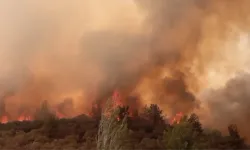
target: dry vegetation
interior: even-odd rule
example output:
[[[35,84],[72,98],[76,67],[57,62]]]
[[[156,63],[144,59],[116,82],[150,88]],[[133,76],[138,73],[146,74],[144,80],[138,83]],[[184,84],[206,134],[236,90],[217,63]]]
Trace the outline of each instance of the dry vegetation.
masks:
[[[128,117],[127,109],[120,107],[113,108],[109,102],[103,112],[100,120],[88,117],[83,115],[70,119],[58,119],[54,117],[41,117],[44,119],[28,122],[12,122],[0,125],[0,149],[4,149],[19,150],[23,149],[30,150],[42,150],[46,149],[61,150],[96,150],[109,150],[114,149],[119,150],[136,149],[140,150],[153,149],[209,149],[226,149],[231,148],[236,149],[247,148],[244,143],[244,139],[239,136],[236,126],[232,125],[228,127],[229,131],[229,136],[222,136],[220,132],[206,129],[203,129],[199,122],[198,117],[194,114],[188,117],[187,116],[183,117],[181,121],[172,125],[166,124],[163,120],[161,113],[162,113],[156,105],[152,105],[145,109],[145,113],[133,118]],[[43,110],[47,109],[45,105],[43,105]],[[119,115],[119,121],[117,118]]]

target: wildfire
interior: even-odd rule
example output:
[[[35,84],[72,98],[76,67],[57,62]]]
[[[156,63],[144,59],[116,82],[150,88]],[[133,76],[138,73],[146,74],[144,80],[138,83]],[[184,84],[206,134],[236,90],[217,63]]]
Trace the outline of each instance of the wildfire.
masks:
[[[13,119],[21,122],[24,121],[31,121],[33,120],[33,116],[28,113],[23,113],[20,115],[15,119]],[[4,124],[9,122],[10,120],[7,115],[3,115],[1,116],[0,117],[0,123]],[[58,111],[55,111],[55,113],[56,117],[60,119],[62,118],[66,118],[66,116]]]
[[[113,93],[112,98],[113,106],[112,104],[112,109],[115,109],[119,106],[123,106],[123,103],[122,103],[120,95],[118,91],[116,89]],[[105,112],[105,116],[109,118],[111,116],[110,112]],[[119,114],[116,118],[117,121],[120,121],[121,119],[119,116]]]
[[[18,121],[31,121],[32,120],[31,116],[27,116],[21,115],[18,119]]]
[[[178,124],[182,118],[183,117],[183,113],[181,112],[177,113],[171,120],[170,123],[171,125],[175,123],[177,123]]]
[[[113,107],[115,108],[119,106],[123,106],[123,103],[122,103],[120,94],[116,89],[113,94],[112,99],[114,103],[114,106]],[[118,121],[122,120],[121,119],[118,115],[117,120]]]
[[[4,115],[4,116],[1,117],[1,123],[3,123],[3,124],[8,122],[8,117]]]
[[[58,111],[56,111],[56,115],[59,119],[64,118],[66,117],[61,113]]]
[[[114,91],[111,98],[112,98],[112,109],[116,109],[117,107],[121,107],[121,111],[122,111],[116,118],[117,121],[121,121],[123,116],[126,115],[125,113],[128,113],[129,116],[132,117],[133,117],[133,113],[131,113],[131,111],[132,110],[123,106],[126,106],[126,104],[124,104],[122,100],[123,100],[121,95],[119,91],[118,90],[114,90]],[[33,115],[28,112],[22,112],[20,116],[13,120],[22,121],[32,121],[34,118],[33,119]],[[182,112],[178,112],[174,117],[170,119],[170,124],[179,123],[182,117],[183,117],[183,113]],[[67,115],[62,113],[58,107],[58,106],[54,108],[52,108],[52,109],[57,118],[61,119],[62,118],[67,118]],[[3,115],[1,116],[0,117],[0,123],[6,123],[10,121],[10,119],[7,115]],[[95,109],[98,109],[98,105],[94,103],[92,107]],[[92,116],[94,115],[93,112],[94,114],[93,110],[86,115]],[[105,116],[110,117],[110,112],[106,112]],[[126,112],[129,111],[130,111],[130,112]],[[134,100],[133,98],[132,100]]]
[[[116,89],[113,94],[112,98],[114,102],[114,107],[123,106],[123,103],[122,103],[120,94]]]

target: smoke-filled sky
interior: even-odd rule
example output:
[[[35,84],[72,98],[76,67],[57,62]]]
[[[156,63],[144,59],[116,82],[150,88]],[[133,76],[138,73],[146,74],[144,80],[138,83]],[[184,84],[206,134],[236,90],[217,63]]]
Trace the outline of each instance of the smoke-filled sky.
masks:
[[[246,129],[244,121],[249,120],[248,109],[242,109],[248,106],[249,97],[245,93],[248,85],[249,75],[249,31],[250,23],[249,0],[151,0],[87,0],[83,1],[53,0],[36,1],[30,0],[17,1],[11,0],[0,0],[0,84],[1,94],[12,91],[13,95],[5,100],[7,111],[16,115],[20,106],[27,108],[37,108],[43,100],[48,100],[53,106],[68,97],[73,97],[77,113],[85,112],[93,99],[102,99],[112,91],[116,89],[121,90],[122,95],[135,94],[140,97],[142,104],[156,103],[169,114],[181,111],[188,113],[194,111],[200,114],[201,120],[209,125],[213,122],[218,122],[213,127],[220,127],[232,122],[239,122],[239,127],[246,133],[250,133],[250,129]],[[231,120],[224,117],[231,113],[235,117]],[[230,96],[234,91],[238,93]],[[244,75],[237,75],[244,72]]]

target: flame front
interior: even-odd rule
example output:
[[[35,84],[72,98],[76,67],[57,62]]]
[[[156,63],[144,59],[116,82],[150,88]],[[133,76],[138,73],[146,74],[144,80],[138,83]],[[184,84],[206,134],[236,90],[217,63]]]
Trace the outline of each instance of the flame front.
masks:
[[[18,117],[18,121],[31,121],[32,119],[32,117],[28,115],[20,115],[22,116]]]
[[[3,123],[3,124],[7,123],[9,119],[8,118],[8,117],[4,115],[4,116],[1,117],[1,123]]]
[[[64,118],[66,118],[65,115],[64,115],[58,111],[56,111],[56,115],[59,119]]]

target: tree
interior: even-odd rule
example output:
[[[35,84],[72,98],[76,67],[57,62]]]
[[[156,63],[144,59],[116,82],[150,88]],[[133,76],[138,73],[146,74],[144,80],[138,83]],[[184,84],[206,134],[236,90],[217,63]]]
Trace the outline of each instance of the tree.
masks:
[[[166,148],[171,149],[200,149],[209,148],[208,138],[203,132],[202,126],[197,115],[195,114],[191,114],[190,117],[184,116],[181,118],[179,123],[175,123],[168,127],[164,133],[164,142],[166,146]]]
[[[51,112],[49,108],[48,102],[46,101],[44,101],[41,105],[41,107],[36,111],[35,115],[34,119],[35,117],[35,120],[43,120],[43,121],[56,119],[56,115]]]
[[[96,120],[100,120],[101,119],[101,115],[102,111],[100,104],[101,105],[99,101],[95,101],[92,105],[91,113],[92,117],[98,119]]]
[[[192,124],[193,128],[194,131],[200,134],[203,132],[202,126],[199,120],[199,117],[195,114],[194,113],[192,114],[191,115],[188,120],[188,122]]]
[[[187,117],[185,116],[186,117],[182,118],[178,124],[174,124],[173,126],[168,127],[164,133],[163,138],[163,140],[167,149],[179,149],[181,150],[186,149],[190,149],[192,146],[193,134],[192,124],[191,124],[187,121]]]
[[[230,147],[233,148],[237,149],[246,148],[245,141],[244,139],[240,137],[237,126],[234,124],[232,124],[228,126],[229,138],[228,142],[230,143]]]
[[[236,139],[240,138],[240,136],[238,132],[237,126],[234,124],[232,124],[228,126],[228,130],[229,134],[231,137]]]
[[[122,120],[129,115],[129,107],[127,106],[118,106],[119,113],[118,114],[118,119],[121,120]]]
[[[153,125],[164,123],[163,114],[162,116],[162,111],[159,107],[159,106],[155,104],[151,104],[149,107],[147,106],[146,105],[142,114],[142,116],[150,121],[152,121]]]
[[[127,141],[130,139],[128,133],[127,120],[128,116],[127,113],[123,113],[128,109],[120,107],[113,108],[114,105],[112,100],[108,100],[104,109],[103,110],[100,123],[99,125],[97,147],[98,150],[109,150],[113,149],[118,150],[125,150],[130,149],[127,144],[131,142]],[[121,116],[123,118],[121,119],[116,119]]]

